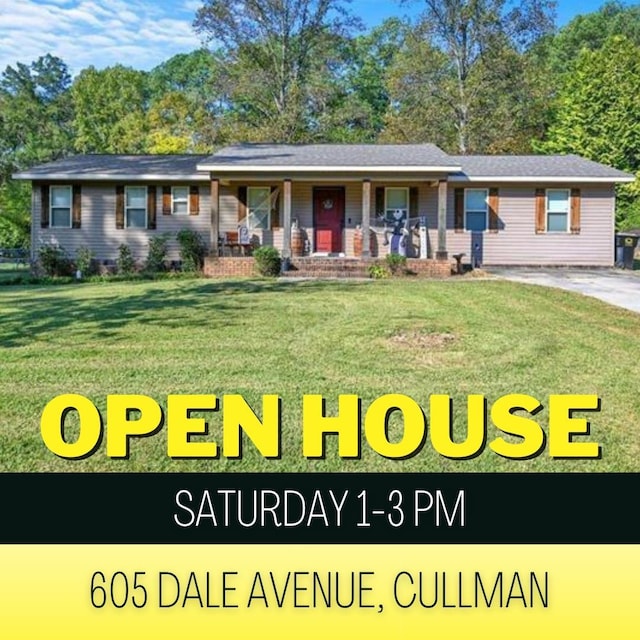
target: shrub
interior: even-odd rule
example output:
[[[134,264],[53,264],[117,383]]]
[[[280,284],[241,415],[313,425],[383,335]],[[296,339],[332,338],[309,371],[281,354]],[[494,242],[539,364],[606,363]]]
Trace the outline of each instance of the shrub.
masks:
[[[397,275],[402,272],[406,273],[407,257],[398,254],[390,253],[386,257],[386,263],[389,270],[392,275]]]
[[[73,265],[66,252],[63,248],[55,245],[45,245],[40,248],[38,253],[40,266],[46,275],[52,277],[70,276],[73,272]]]
[[[128,245],[124,244],[120,244],[118,251],[118,257],[116,262],[118,275],[131,275],[135,270],[135,261]]]
[[[88,247],[79,248],[76,253],[75,266],[78,271],[80,271],[83,277],[87,277],[93,275],[95,272],[95,266],[93,253]]]
[[[389,271],[384,265],[380,264],[374,264],[369,266],[368,270],[370,278],[377,279],[386,279],[389,275]]]
[[[182,270],[189,272],[198,271],[203,268],[207,247],[202,237],[198,232],[188,229],[183,229],[177,233],[177,239],[180,246],[179,252],[182,263]]]
[[[263,246],[256,249],[253,254],[257,269],[260,275],[271,277],[279,276],[281,267],[281,259],[278,250],[273,247]]]
[[[165,265],[167,251],[168,237],[165,233],[151,238],[149,242],[149,251],[144,268],[146,272],[154,273],[166,271],[166,263]]]

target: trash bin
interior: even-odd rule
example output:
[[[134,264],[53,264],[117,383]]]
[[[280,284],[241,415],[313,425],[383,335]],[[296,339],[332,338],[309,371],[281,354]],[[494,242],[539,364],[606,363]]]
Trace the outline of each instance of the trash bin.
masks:
[[[621,268],[633,270],[634,266],[634,257],[635,251],[639,238],[637,235],[629,233],[616,233],[616,266]]]

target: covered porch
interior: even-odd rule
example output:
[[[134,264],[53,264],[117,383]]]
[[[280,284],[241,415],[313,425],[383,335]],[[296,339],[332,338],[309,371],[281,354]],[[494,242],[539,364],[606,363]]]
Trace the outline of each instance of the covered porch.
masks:
[[[357,178],[341,176],[328,180],[326,176],[295,178],[243,176],[228,178],[211,175],[210,244],[213,258],[247,257],[252,249],[261,246],[275,246],[284,259],[307,258],[383,258],[389,253],[396,253],[410,259],[448,261],[447,238],[448,184],[446,176],[433,176],[426,180],[421,176],[381,176]]]

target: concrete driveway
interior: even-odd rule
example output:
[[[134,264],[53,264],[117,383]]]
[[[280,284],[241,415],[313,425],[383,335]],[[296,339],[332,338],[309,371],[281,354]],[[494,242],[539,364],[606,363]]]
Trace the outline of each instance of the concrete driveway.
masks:
[[[514,281],[541,285],[573,291],[597,298],[611,304],[640,313],[640,271],[629,271],[614,269],[578,268],[531,268],[513,267],[507,268],[493,267],[484,269],[492,275]]]

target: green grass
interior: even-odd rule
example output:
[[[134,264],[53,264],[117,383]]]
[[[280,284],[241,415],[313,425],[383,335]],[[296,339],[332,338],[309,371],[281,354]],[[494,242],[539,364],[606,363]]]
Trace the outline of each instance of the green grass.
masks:
[[[0,262],[0,285],[6,283],[16,281],[17,279],[25,277],[29,275],[29,265],[21,264],[17,264],[13,262]]]
[[[640,471],[640,316],[569,292],[492,280],[338,282],[212,281],[198,279],[73,285],[61,287],[4,287],[0,289],[0,471],[332,471]],[[427,443],[417,456],[398,462],[379,457],[363,441],[362,460],[340,460],[333,437],[328,438],[327,459],[310,461],[301,455],[301,399],[312,392],[325,395],[329,412],[336,411],[337,394],[359,394],[365,410],[374,398],[386,393],[409,394],[428,411],[428,395],[440,393],[453,396],[456,434],[460,436],[466,428],[466,395],[484,393],[490,402],[507,393],[529,393],[546,405],[549,394],[570,393],[599,394],[603,410],[591,415],[592,439],[602,444],[602,460],[551,460],[546,452],[531,461],[502,460],[488,448],[474,460],[456,461],[443,458]],[[79,393],[91,398],[103,413],[107,394],[137,393],[149,395],[165,406],[167,394],[242,394],[258,411],[262,394],[279,394],[282,399],[282,459],[266,461],[246,442],[243,460],[170,460],[166,452],[166,428],[157,436],[132,441],[130,460],[108,460],[103,447],[84,461],[61,460],[46,449],[39,436],[39,417],[47,402],[61,393]],[[220,441],[221,415],[213,415],[211,439]],[[536,418],[546,427],[546,408]],[[498,435],[490,423],[488,441]],[[393,424],[391,437],[398,438],[398,424]]]

